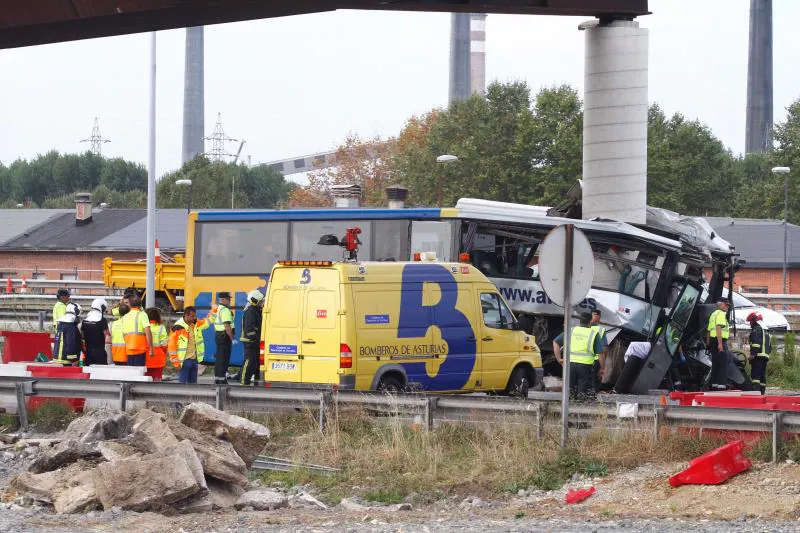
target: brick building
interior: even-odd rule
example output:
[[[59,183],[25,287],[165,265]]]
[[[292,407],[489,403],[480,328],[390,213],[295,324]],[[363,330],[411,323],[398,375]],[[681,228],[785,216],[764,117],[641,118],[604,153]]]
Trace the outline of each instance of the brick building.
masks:
[[[92,209],[90,201],[80,203],[76,210],[58,209],[0,209],[0,278],[62,280],[102,280],[103,260],[107,256],[119,260],[141,260],[145,259],[146,209]],[[185,253],[187,213],[185,209],[158,209],[157,214],[157,226],[156,233],[162,253]]]
[[[736,251],[745,263],[735,276],[736,290],[747,293],[757,293],[780,294],[784,292],[783,283],[784,233],[783,222],[779,220],[745,219],[718,217],[708,217],[708,221],[719,235],[735,246]],[[787,294],[800,294],[800,227],[793,224],[788,224],[787,257]]]

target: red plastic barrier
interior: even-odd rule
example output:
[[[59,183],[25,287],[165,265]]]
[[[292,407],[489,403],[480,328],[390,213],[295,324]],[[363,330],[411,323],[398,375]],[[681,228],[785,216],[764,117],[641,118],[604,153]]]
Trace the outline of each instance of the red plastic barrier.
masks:
[[[32,377],[47,378],[82,379],[89,379],[90,375],[83,372],[81,367],[67,366],[63,366],[59,364],[44,364],[40,365],[27,365],[27,370],[31,372]],[[47,402],[58,402],[66,405],[74,411],[79,412],[83,412],[86,400],[85,398],[68,398],[37,396],[30,396],[26,403],[27,408],[30,413],[34,412],[43,404]]]
[[[596,492],[595,487],[591,487],[587,489],[569,489],[565,497],[566,504],[574,504],[579,503],[587,499]]]
[[[672,487],[678,487],[685,484],[720,484],[735,475],[752,467],[751,461],[743,455],[745,445],[742,440],[736,440],[692,460],[687,469],[669,478],[669,482]]]
[[[52,358],[52,340],[50,334],[45,332],[0,331],[0,336],[5,337],[2,357],[3,363],[20,362],[29,362],[33,361],[40,352]]]

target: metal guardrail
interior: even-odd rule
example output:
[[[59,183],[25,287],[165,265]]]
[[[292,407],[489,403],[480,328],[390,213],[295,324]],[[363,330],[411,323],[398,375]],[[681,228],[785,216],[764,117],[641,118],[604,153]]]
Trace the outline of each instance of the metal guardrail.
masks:
[[[25,400],[32,395],[68,398],[83,398],[116,402],[120,410],[125,410],[129,401],[145,401],[170,404],[200,401],[215,405],[220,411],[234,406],[238,410],[263,411],[278,408],[307,409],[318,412],[319,430],[324,431],[331,408],[353,406],[364,408],[368,413],[392,416],[417,416],[426,428],[433,429],[436,421],[447,422],[455,420],[493,425],[508,423],[511,417],[524,423],[527,419],[536,426],[538,435],[543,437],[546,418],[560,415],[561,405],[559,393],[534,393],[526,400],[468,395],[437,395],[413,394],[393,395],[347,391],[336,392],[302,389],[258,388],[198,384],[186,385],[163,382],[126,382],[0,377],[0,395],[16,395],[22,429],[29,427]],[[651,425],[653,439],[658,440],[665,426],[772,433],[773,460],[777,460],[781,435],[785,433],[800,434],[800,413],[776,411],[661,405],[657,396],[609,396],[592,403],[580,403],[569,406],[571,421],[617,419],[617,403],[638,403],[638,414],[633,421],[640,430],[642,421]]]

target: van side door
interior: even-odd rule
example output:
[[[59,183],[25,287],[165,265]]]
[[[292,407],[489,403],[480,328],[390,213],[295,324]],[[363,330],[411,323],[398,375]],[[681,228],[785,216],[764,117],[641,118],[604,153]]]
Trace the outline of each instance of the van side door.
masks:
[[[513,314],[495,289],[481,288],[477,292],[481,308],[481,313],[479,345],[479,358],[482,362],[483,389],[496,390],[501,390],[506,388],[513,364],[519,353],[519,335]]]

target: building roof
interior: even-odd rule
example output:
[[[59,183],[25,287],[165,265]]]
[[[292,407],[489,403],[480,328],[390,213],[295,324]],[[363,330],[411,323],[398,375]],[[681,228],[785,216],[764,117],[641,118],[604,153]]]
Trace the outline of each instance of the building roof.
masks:
[[[744,268],[781,268],[783,264],[784,252],[784,240],[783,221],[768,219],[749,219],[722,217],[706,217],[710,224],[720,235],[734,246],[736,251],[746,263]],[[787,230],[787,266],[793,268],[800,268],[800,226],[788,223]]]
[[[92,222],[82,226],[75,225],[75,211],[68,209],[50,210],[0,209],[0,251],[94,251],[145,251],[146,209],[95,209],[92,214]],[[183,209],[159,209],[156,214],[157,223],[156,236],[162,251],[185,251],[187,211]]]

